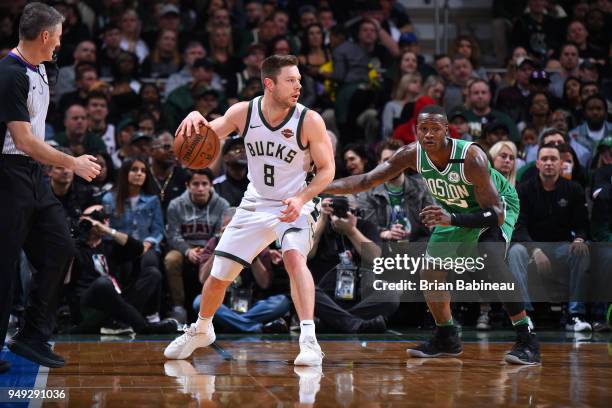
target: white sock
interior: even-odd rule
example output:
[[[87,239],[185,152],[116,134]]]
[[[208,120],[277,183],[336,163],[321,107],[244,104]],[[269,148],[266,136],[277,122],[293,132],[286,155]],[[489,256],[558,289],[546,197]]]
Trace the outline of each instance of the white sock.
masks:
[[[202,333],[208,331],[209,328],[212,323],[212,318],[207,318],[203,317],[199,314],[198,313],[198,318],[196,322],[196,330],[198,333]]]
[[[306,337],[313,337],[316,341],[315,329],[315,325],[313,320],[304,320],[300,322],[300,330],[301,328],[299,342],[303,341]]]

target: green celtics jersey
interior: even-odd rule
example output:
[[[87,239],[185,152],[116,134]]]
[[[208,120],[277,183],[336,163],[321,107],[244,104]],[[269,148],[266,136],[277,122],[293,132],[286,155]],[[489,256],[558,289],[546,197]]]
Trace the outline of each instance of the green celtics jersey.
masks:
[[[464,171],[464,162],[468,149],[472,143],[467,141],[455,139],[448,139],[452,144],[450,159],[445,169],[439,170],[432,162],[423,148],[417,142],[417,170],[425,180],[431,194],[443,208],[452,213],[468,213],[477,211],[481,209],[476,199],[472,183],[467,180]],[[509,240],[515,223],[518,217],[519,207],[519,201],[515,188],[509,184],[506,178],[489,164],[489,171],[492,181],[498,192],[506,213],[505,223],[502,227],[505,236]]]

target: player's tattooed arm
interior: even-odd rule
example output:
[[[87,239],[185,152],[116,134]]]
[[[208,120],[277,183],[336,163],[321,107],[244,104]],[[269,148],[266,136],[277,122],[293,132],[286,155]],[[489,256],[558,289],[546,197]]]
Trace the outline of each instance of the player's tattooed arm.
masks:
[[[333,181],[323,192],[327,194],[341,194],[354,193],[368,190],[373,187],[394,178],[407,169],[416,169],[416,142],[398,149],[386,162],[380,164],[368,173],[344,178]]]
[[[488,167],[488,158],[483,150],[476,146],[471,146],[468,150],[465,160],[464,167],[465,175],[468,181],[472,183],[474,187],[475,198],[482,209],[491,209],[495,212],[498,221],[498,225],[504,224],[504,210],[497,190],[491,178]]]

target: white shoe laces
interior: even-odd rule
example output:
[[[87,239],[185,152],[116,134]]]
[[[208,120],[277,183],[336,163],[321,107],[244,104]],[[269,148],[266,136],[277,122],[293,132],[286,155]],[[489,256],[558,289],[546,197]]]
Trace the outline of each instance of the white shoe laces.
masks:
[[[302,347],[307,350],[312,351],[316,353],[321,355],[321,357],[324,357],[325,355],[322,351],[320,347],[315,339],[309,337],[302,342],[300,342],[300,347],[302,350]]]
[[[196,323],[192,323],[190,326],[186,325],[187,324],[183,325],[182,331],[185,333],[176,339],[175,338],[174,343],[175,345],[179,345],[181,346],[187,343],[191,338],[197,334],[196,327]]]

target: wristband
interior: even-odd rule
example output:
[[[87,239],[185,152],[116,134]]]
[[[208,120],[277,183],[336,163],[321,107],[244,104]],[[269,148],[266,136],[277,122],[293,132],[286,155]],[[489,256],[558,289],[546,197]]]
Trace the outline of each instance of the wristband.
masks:
[[[488,208],[472,213],[450,213],[451,225],[460,227],[473,228],[496,227],[498,226],[498,216],[492,208]]]
[[[111,228],[110,234],[114,239],[117,232],[117,230],[113,228],[112,230]]]

